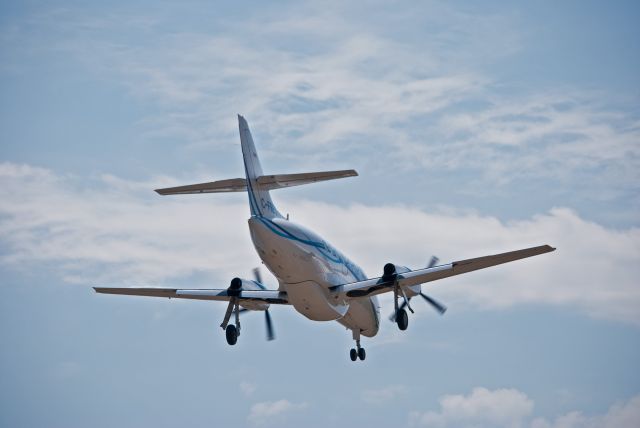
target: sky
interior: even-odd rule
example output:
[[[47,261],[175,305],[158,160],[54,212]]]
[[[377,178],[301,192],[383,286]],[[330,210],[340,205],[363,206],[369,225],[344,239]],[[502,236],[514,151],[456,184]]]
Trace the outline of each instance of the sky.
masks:
[[[13,427],[346,426],[562,428],[635,427],[640,423],[640,105],[640,6],[630,1],[502,2],[304,2],[27,1],[0,3],[0,425]],[[359,177],[272,192],[279,210],[319,233],[375,278],[387,261],[419,269],[434,255],[446,262],[544,244],[558,247],[554,253],[428,284],[423,290],[449,306],[443,318],[419,301],[405,333],[384,318],[377,337],[363,339],[367,361],[350,362],[351,334],[336,322],[314,323],[285,306],[271,308],[277,339],[267,343],[262,313],[245,313],[238,345],[229,348],[219,327],[225,308],[223,303],[96,295],[91,285],[225,288],[234,276],[249,278],[259,263],[248,234],[249,205],[245,194],[160,197],[152,189],[243,176],[236,113],[247,117],[266,174],[354,168]],[[392,312],[392,299],[381,297],[383,318]],[[277,281],[262,267],[266,285],[276,289]]]

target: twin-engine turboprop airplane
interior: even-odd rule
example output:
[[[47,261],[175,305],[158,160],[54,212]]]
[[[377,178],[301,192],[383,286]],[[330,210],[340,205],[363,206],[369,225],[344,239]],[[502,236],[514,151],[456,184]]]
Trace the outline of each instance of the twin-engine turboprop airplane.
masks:
[[[259,270],[255,270],[255,280],[233,278],[226,289],[122,288],[94,287],[98,293],[225,301],[228,305],[221,327],[226,333],[228,345],[236,344],[240,331],[240,313],[246,310],[265,311],[268,340],[274,338],[268,307],[274,304],[291,305],[300,313],[314,321],[336,321],[351,330],[356,346],[350,350],[351,361],[366,359],[365,349],[361,345],[361,336],[373,337],[378,333],[380,316],[377,294],[392,292],[394,297],[394,312],[391,318],[402,331],[408,327],[407,307],[413,314],[410,299],[418,294],[442,314],[446,309],[443,305],[422,293],[421,284],[549,252],[556,249],[547,245],[438,265],[435,256],[428,267],[415,270],[390,263],[384,264],[382,277],[368,278],[360,268],[314,232],[283,217],[277,209],[270,196],[271,190],[335,179],[356,176],[356,171],[350,170],[264,176],[247,122],[242,116],[238,116],[240,137],[246,177],[156,190],[160,195],[236,192],[248,192],[251,217],[248,221],[253,244],[263,262],[279,281],[279,290],[267,290],[260,279]]]

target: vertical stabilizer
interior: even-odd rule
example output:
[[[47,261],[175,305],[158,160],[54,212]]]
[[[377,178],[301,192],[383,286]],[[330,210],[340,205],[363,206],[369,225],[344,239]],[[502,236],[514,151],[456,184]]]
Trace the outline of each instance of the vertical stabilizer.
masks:
[[[257,178],[263,175],[262,169],[248,124],[244,117],[238,115],[239,128],[246,178],[251,214],[253,216],[260,216],[269,218],[282,217],[273,203],[268,190],[262,188],[258,183]]]

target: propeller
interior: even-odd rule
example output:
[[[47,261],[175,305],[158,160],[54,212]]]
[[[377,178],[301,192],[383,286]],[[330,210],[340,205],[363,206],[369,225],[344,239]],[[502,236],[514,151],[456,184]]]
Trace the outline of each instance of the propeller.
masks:
[[[253,269],[253,272],[255,281],[261,284],[262,284],[262,279],[260,269],[257,267]]]
[[[441,315],[442,315],[446,312],[447,308],[446,306],[440,303],[434,299],[428,296],[421,292],[420,291],[420,296],[426,301]]]
[[[437,311],[441,316],[447,311],[447,307],[436,300],[420,292],[419,295]],[[427,268],[431,268],[435,266],[438,262],[439,258],[433,255],[427,267]],[[389,318],[390,321],[395,322],[396,318],[396,312],[394,311]],[[407,305],[407,301],[403,301],[398,310],[404,309]],[[408,298],[409,301],[412,298]]]
[[[270,314],[268,309],[264,310],[265,316],[265,321],[267,333],[267,340],[270,341],[275,339],[275,335]],[[257,283],[262,284],[262,279],[260,269],[257,267],[253,269],[254,278]]]

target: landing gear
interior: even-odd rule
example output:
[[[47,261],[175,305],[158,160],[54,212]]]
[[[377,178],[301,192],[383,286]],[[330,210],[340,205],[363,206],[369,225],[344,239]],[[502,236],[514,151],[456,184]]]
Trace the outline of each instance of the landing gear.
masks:
[[[220,326],[225,332],[227,343],[230,345],[235,345],[240,334],[240,319],[239,315],[240,311],[239,302],[236,297],[232,297],[229,302],[225,316],[221,325]],[[235,316],[235,324],[229,324],[230,319],[232,314],[236,315]]]
[[[351,361],[355,361],[359,358],[360,360],[364,361],[366,357],[366,353],[364,348],[360,347],[356,348],[358,349],[352,348],[350,351],[350,355]]]
[[[408,315],[405,309],[399,309],[397,312],[396,318],[396,322],[398,326],[398,328],[402,331],[406,330],[408,326]]]
[[[353,348],[350,351],[350,355],[351,361],[355,361],[359,358],[361,361],[365,361],[366,355],[365,348],[361,348],[358,344],[357,349]]]
[[[394,298],[395,320],[398,326],[398,328],[402,331],[406,330],[408,326],[408,314],[404,308],[407,307],[413,314],[414,312],[409,303],[409,300],[406,295],[403,289],[398,286],[397,281],[394,287]],[[398,300],[400,296],[403,298],[403,302],[402,306],[398,306]]]
[[[356,348],[352,348],[350,351],[350,357],[351,361],[355,361],[359,358],[362,361],[364,361],[366,357],[365,349],[360,346],[360,330],[353,330],[353,337],[356,342]]]
[[[225,331],[227,343],[230,345],[234,345],[237,343],[238,335],[238,331],[235,325],[231,324],[232,325],[228,325]]]
[[[358,356],[360,360],[364,361],[366,357],[366,353],[364,348],[360,347],[359,349],[358,347]]]

